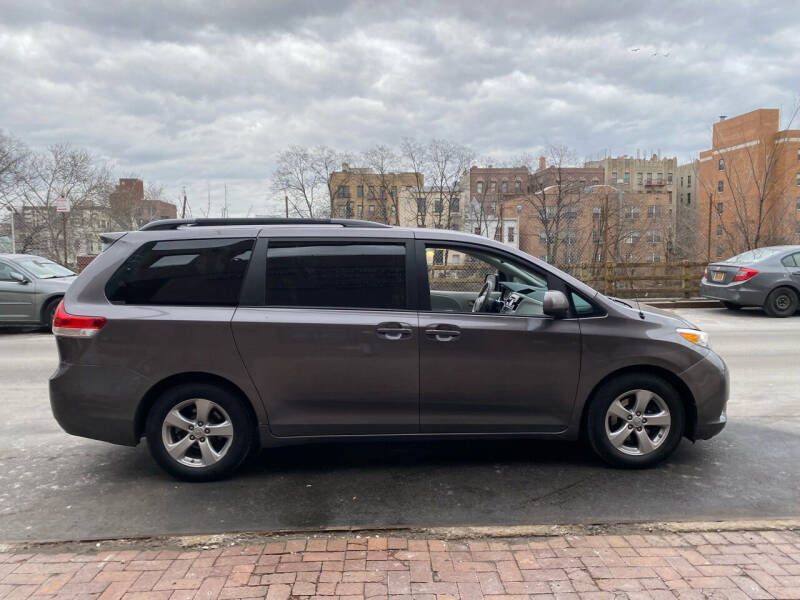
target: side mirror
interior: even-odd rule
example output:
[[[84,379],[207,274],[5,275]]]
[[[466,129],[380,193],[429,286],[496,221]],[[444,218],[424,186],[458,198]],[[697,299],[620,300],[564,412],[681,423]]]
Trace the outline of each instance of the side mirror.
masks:
[[[23,285],[29,283],[29,280],[21,274],[17,272],[11,272],[10,275],[11,279],[12,279]]]
[[[567,316],[569,309],[569,302],[566,296],[563,292],[555,290],[546,291],[545,293],[543,301],[543,313],[557,319],[563,318]]]

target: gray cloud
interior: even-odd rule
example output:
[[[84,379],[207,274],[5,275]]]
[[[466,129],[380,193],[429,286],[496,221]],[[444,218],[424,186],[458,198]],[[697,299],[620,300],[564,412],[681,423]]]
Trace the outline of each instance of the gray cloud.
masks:
[[[173,199],[185,184],[195,205],[204,204],[209,186],[219,207],[223,182],[227,182],[233,212],[266,213],[267,181],[276,152],[291,144],[327,144],[356,153],[375,143],[397,144],[403,136],[449,138],[500,159],[538,150],[548,142],[566,143],[585,156],[657,149],[684,159],[709,145],[711,124],[719,114],[733,115],[763,106],[790,109],[799,91],[800,38],[796,34],[800,17],[794,0],[764,4],[745,2],[423,2],[250,1],[234,3],[162,2],[0,2],[0,126],[37,147],[68,140],[115,162],[120,173],[134,173],[163,184]]]

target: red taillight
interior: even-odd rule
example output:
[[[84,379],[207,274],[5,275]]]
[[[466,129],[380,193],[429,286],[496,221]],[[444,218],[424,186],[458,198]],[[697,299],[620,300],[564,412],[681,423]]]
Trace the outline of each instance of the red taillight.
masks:
[[[733,282],[737,282],[744,281],[748,280],[757,274],[759,274],[757,270],[742,267],[738,270],[733,279]]]
[[[707,280],[708,278],[708,272],[707,268],[705,268],[703,273],[702,278]]]
[[[52,330],[55,335],[67,337],[90,337],[96,334],[106,324],[106,319],[102,317],[72,315],[67,313],[64,308],[64,303],[62,299],[57,308],[54,315],[52,326]]]

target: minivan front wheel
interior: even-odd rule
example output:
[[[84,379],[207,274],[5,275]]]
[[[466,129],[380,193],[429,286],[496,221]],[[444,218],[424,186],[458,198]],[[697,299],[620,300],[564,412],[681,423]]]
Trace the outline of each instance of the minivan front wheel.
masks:
[[[253,429],[249,413],[240,398],[226,390],[210,384],[185,384],[169,389],[157,399],[148,414],[146,425],[146,437],[151,454],[162,468],[177,478],[190,481],[208,481],[225,477],[233,473],[248,455],[254,442]]]
[[[595,393],[588,410],[587,417],[588,438],[592,447],[599,456],[614,467],[641,468],[653,466],[668,457],[676,448],[683,434],[685,419],[683,404],[674,388],[667,382],[659,377],[648,374],[628,374],[611,380],[602,385]]]

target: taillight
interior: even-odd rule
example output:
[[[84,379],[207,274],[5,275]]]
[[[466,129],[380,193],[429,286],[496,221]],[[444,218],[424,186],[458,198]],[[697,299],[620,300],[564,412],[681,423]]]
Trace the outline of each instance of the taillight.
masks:
[[[738,270],[733,279],[733,282],[737,282],[744,281],[748,280],[757,274],[759,274],[757,270],[742,267]]]
[[[102,317],[72,315],[66,312],[64,308],[64,301],[62,300],[55,311],[52,326],[52,330],[55,335],[66,337],[81,337],[85,338],[94,336],[106,324],[106,319]]]
[[[708,278],[708,272],[707,268],[705,268],[703,273],[702,278],[707,280]]]

